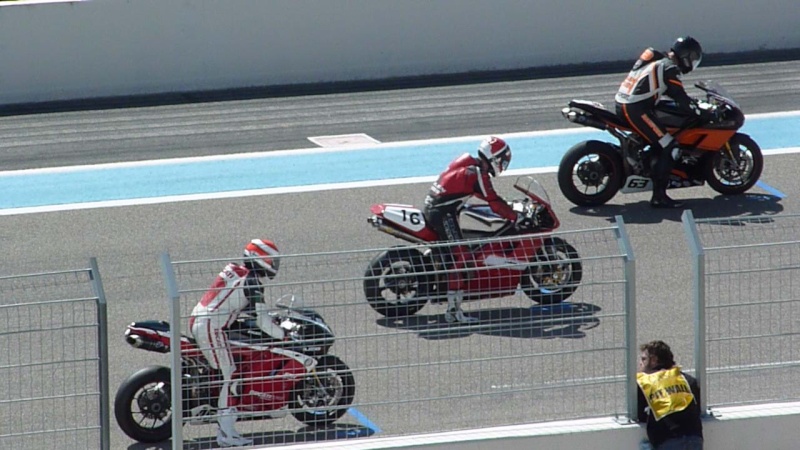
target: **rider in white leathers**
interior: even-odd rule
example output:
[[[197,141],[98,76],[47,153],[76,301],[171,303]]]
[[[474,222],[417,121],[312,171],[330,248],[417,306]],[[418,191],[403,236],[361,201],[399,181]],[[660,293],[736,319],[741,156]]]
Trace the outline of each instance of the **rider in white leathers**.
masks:
[[[253,304],[257,312],[257,321],[262,330],[275,339],[282,340],[284,336],[283,329],[266,314],[266,308],[263,302],[263,290],[260,279],[267,275],[271,280],[277,273],[279,265],[277,246],[270,240],[254,239],[248,243],[244,250],[244,264],[229,263],[219,274],[210,288],[193,309],[190,321],[190,329],[199,347],[212,367],[222,371],[223,383],[218,402],[218,425],[217,443],[223,447],[250,445],[253,441],[240,435],[234,426],[237,419],[236,398],[231,393],[233,374],[236,368],[225,331],[247,307]]]

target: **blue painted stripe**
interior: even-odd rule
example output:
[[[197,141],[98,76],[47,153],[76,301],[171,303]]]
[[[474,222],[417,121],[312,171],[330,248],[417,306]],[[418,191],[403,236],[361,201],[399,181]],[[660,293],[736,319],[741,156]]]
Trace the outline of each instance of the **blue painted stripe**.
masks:
[[[374,435],[381,432],[380,428],[378,427],[359,411],[352,407],[348,409],[348,413],[358,420],[360,424],[367,428],[373,432]]]
[[[250,156],[208,159],[198,158],[138,164],[88,167],[65,171],[25,171],[0,173],[0,209],[5,209],[200,194],[402,178],[436,176],[456,155],[474,151],[479,139],[462,139],[452,140],[385,144],[344,151],[263,153]],[[614,138],[607,133],[579,127],[573,130],[505,135],[513,151],[512,169],[528,169],[557,166],[564,152],[576,143],[588,139],[596,139],[613,142]],[[742,131],[751,134],[764,150],[800,146],[796,133],[798,115],[757,117],[748,120]]]
[[[758,181],[756,184],[757,186],[771,194],[781,199],[785,198],[788,196],[786,194],[762,181]]]

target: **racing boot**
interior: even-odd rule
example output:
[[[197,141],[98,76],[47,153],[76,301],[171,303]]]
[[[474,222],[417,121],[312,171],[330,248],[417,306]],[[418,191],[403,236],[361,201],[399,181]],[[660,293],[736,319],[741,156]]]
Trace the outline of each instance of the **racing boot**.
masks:
[[[478,319],[466,315],[461,308],[461,304],[463,300],[463,291],[459,290],[460,291],[448,291],[447,294],[448,306],[444,315],[446,322],[451,323],[456,322],[469,324],[478,322]]]
[[[650,201],[650,205],[655,208],[680,208],[684,204],[669,197],[666,192],[672,164],[672,156],[669,149],[661,152],[656,163],[653,179],[653,193]]]
[[[235,428],[235,423],[237,419],[236,415],[237,411],[236,408],[230,408],[219,411],[218,421],[219,427],[217,438],[217,444],[221,447],[235,447],[251,445],[253,441],[240,435]]]

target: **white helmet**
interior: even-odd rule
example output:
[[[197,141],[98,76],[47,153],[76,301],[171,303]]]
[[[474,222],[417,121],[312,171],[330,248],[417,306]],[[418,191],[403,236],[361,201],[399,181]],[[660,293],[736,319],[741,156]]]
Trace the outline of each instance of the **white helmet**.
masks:
[[[496,176],[503,172],[509,166],[511,159],[511,150],[507,143],[502,139],[497,137],[491,136],[482,141],[478,149],[479,157],[488,163],[490,168],[490,175]]]

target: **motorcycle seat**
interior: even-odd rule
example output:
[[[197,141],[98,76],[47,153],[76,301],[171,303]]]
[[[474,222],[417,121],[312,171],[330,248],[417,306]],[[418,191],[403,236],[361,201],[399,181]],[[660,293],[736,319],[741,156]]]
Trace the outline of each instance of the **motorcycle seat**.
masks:
[[[159,332],[170,332],[170,324],[165,321],[147,320],[143,321],[134,322],[129,326],[136,328],[141,328],[148,329]]]
[[[619,127],[624,129],[629,127],[628,123],[617,115],[616,113],[609,110],[603,105],[601,103],[597,102],[582,100],[571,100],[568,105],[569,107],[585,111]]]

